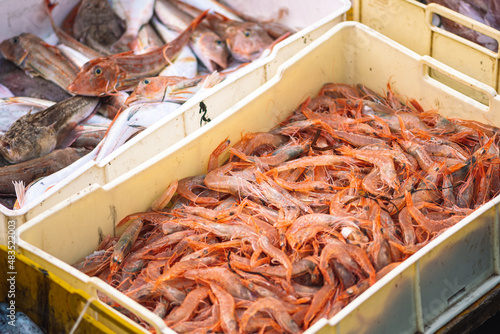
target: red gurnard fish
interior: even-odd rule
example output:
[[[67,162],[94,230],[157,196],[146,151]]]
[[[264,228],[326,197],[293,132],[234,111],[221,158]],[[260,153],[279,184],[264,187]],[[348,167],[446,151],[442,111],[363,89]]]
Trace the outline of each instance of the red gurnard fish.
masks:
[[[148,53],[136,55],[131,52],[127,52],[91,60],[84,65],[73,82],[68,88],[70,92],[81,95],[94,96],[110,95],[116,92],[126,90],[130,90],[135,87],[142,78],[147,77],[155,76],[178,55],[181,50],[189,41],[191,35],[195,29],[205,17],[207,14],[207,10],[195,18],[187,29],[182,32],[176,39],[162,47]]]

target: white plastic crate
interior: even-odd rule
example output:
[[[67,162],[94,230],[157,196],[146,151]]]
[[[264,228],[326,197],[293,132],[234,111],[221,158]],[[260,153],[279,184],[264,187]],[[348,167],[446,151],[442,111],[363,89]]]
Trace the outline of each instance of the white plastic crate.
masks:
[[[212,122],[134,169],[103,186],[95,184],[39,215],[20,228],[18,244],[21,253],[46,267],[75,286],[95,295],[97,289],[135,310],[135,314],[160,328],[164,328],[160,319],[99,279],[90,278],[69,265],[96,250],[101,235],[119,235],[125,227],[116,230],[115,225],[126,215],[146,209],[167,187],[174,179],[205,173],[209,155],[216,146],[227,137],[234,143],[241,138],[242,133],[267,131],[283,119],[309,96],[315,96],[325,82],[362,83],[379,92],[383,91],[389,81],[395,93],[416,99],[425,109],[435,107],[445,116],[481,120],[485,117],[498,126],[500,122],[500,98],[493,89],[450,68],[426,56],[420,56],[390,39],[359,23],[347,22],[338,25],[282,65],[276,76]],[[499,282],[499,252],[498,199],[495,199],[444,233],[361,295],[331,320],[316,324],[309,332],[334,333],[364,332],[369,333],[410,333],[427,330],[431,332],[469,305],[485,290]],[[427,73],[430,67],[489,96],[488,106],[459,93],[430,77]]]
[[[345,14],[350,7],[350,0],[317,1],[305,10],[302,2],[298,0],[286,2],[290,16],[302,15],[303,19],[299,24],[304,24],[303,29],[276,45],[270,55],[259,60],[241,69],[234,75],[195,99],[188,100],[173,114],[159,121],[130,140],[99,163],[92,161],[85,164],[62,181],[58,183],[37,199],[19,210],[10,210],[0,204],[0,245],[5,244],[8,221],[15,221],[18,227],[40,213],[94,183],[105,185],[203,126],[202,115],[213,120],[219,115],[263,84],[275,74],[279,65],[334,26],[345,19]],[[41,1],[34,7],[32,1],[26,0],[13,2],[9,0],[0,0],[0,40],[24,32],[33,32],[44,38],[52,32]],[[76,0],[62,1],[54,10],[55,22],[60,22],[77,1]],[[206,116],[200,113],[200,102],[205,103],[207,110]],[[284,5],[282,0],[276,5]],[[258,10],[259,6],[254,6],[254,10]]]

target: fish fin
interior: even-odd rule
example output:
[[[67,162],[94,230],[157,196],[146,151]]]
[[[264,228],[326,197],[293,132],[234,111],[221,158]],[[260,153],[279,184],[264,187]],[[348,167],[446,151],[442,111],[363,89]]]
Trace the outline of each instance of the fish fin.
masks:
[[[194,19],[193,20],[190,24],[188,28],[189,29],[192,31],[194,31],[196,28],[203,20],[208,14],[209,10],[206,10],[203,12]]]
[[[58,133],[57,138],[56,148],[59,149],[65,148],[70,146],[80,135],[83,131],[83,127],[79,127],[76,123],[70,123],[63,129]]]
[[[14,210],[18,210],[22,208],[24,206],[25,202],[25,195],[27,190],[25,185],[23,181],[19,181],[12,181],[12,182],[14,186],[16,197],[16,201],[14,205]]]
[[[222,14],[218,12],[214,12],[209,14],[212,18],[215,18],[220,20],[224,22],[234,22],[234,21]]]

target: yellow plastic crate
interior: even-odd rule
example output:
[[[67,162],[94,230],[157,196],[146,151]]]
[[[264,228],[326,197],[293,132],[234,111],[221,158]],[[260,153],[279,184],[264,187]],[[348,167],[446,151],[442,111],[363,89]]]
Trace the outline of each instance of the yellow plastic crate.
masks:
[[[425,109],[435,107],[444,116],[478,120],[488,119],[495,125],[500,126],[500,99],[492,88],[459,72],[427,56],[421,56],[364,25],[354,22],[346,22],[338,25],[282,65],[277,75],[215,120],[134,169],[103,186],[96,184],[39,215],[20,228],[18,245],[22,254],[45,266],[76,288],[85,290],[95,297],[95,289],[102,291],[163,332],[170,332],[161,319],[99,279],[89,277],[69,265],[96,250],[102,235],[120,235],[126,227],[115,229],[116,224],[126,215],[145,210],[167,187],[171,181],[189,176],[205,173],[209,155],[217,145],[227,137],[234,143],[240,139],[243,133],[267,131],[284,119],[309,96],[315,96],[325,82],[362,83],[381,93],[389,82],[395,93],[416,99]],[[361,295],[331,320],[318,323],[308,333],[412,333],[437,328],[473,302],[483,289],[499,282],[499,238],[498,197],[444,233]],[[428,75],[431,68],[456,81],[467,84],[489,97],[487,106],[446,86]]]
[[[120,314],[106,306],[82,290],[74,288],[50,271],[45,269],[26,257],[14,251],[10,252],[6,246],[0,246],[0,301],[9,303],[13,300],[17,311],[21,311],[27,315],[40,327],[48,333],[68,333],[74,329],[74,333],[102,334],[121,333],[135,333],[139,332],[135,323],[128,321]],[[13,289],[8,279],[14,278],[15,288]],[[12,263],[12,256],[16,257]]]
[[[500,54],[461,37],[434,25],[431,20],[434,13],[492,38],[500,44],[500,31],[460,14],[440,5],[433,3],[426,5],[414,0],[353,0],[352,19],[362,23],[378,31],[421,55],[428,55],[455,69],[500,91]],[[483,96],[463,86],[454,85],[455,88],[479,100],[486,101]],[[431,73],[441,80],[447,80],[438,73]],[[448,81],[449,85],[453,86],[453,81]]]

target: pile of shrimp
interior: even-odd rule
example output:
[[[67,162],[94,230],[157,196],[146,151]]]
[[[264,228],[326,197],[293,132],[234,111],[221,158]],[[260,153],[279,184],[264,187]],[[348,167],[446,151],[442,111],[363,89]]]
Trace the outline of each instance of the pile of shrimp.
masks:
[[[362,85],[330,84],[323,85],[317,97],[308,99],[283,122],[269,132],[247,134],[231,148],[228,140],[221,143],[210,156],[207,173],[172,182],[163,195],[154,202],[149,210],[127,216],[118,225],[130,224],[120,238],[105,238],[96,253],[74,265],[86,274],[97,276],[159,316],[176,332],[279,333],[300,333],[322,318],[330,318],[397,265],[426,245],[434,238],[498,194],[500,190],[500,178],[497,128],[472,121],[445,118],[432,111],[425,111],[415,100],[407,99],[403,104],[389,88],[383,97]],[[219,157],[228,150],[230,158],[219,168]],[[136,317],[117,305],[113,306],[140,322]],[[102,296],[104,302],[114,304]]]

